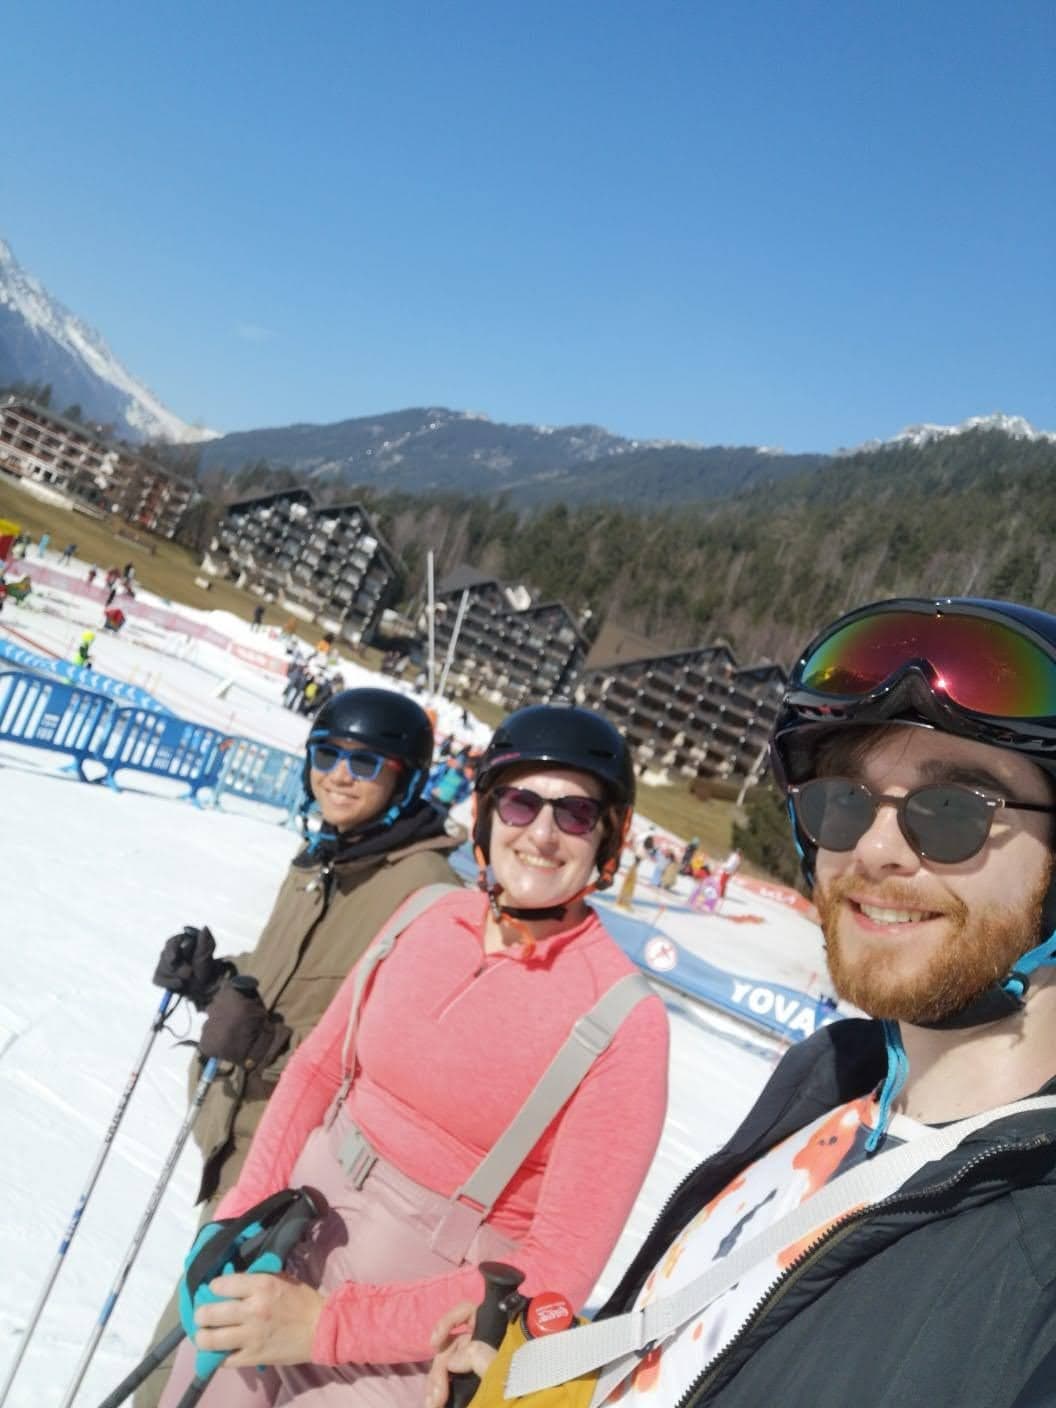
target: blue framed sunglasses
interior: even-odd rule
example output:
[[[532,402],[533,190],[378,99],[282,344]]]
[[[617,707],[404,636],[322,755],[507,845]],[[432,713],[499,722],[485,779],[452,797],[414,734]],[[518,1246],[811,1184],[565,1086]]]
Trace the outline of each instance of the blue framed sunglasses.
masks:
[[[322,773],[330,773],[343,761],[352,777],[358,780],[375,781],[387,764],[399,768],[397,761],[368,749],[350,749],[329,742],[309,743],[308,749],[311,767]]]

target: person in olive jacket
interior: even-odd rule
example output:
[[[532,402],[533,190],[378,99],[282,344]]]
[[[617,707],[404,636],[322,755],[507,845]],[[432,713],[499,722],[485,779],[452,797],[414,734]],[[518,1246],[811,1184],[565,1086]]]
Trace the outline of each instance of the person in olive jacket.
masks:
[[[239,1063],[223,1062],[193,1129],[204,1158],[198,1197],[206,1221],[217,1201],[236,1182],[256,1128],[290,1054],[315,1027],[346,976],[380,928],[411,894],[433,883],[460,884],[447,859],[465,837],[460,831],[450,835],[444,815],[420,796],[432,764],[433,730],[425,711],[411,699],[387,688],[346,689],[329,700],[314,721],[307,745],[304,773],[306,804],[314,797],[324,821],[292,863],[255,949],[230,959],[216,957],[209,929],[186,929],[165,943],[154,982],[189,998],[208,1015],[189,1077],[196,1084],[203,1057],[239,1050]],[[147,1380],[135,1397],[136,1408],[153,1408],[164,1384],[167,1369]],[[166,1309],[151,1342],[156,1343],[177,1321],[175,1298]]]

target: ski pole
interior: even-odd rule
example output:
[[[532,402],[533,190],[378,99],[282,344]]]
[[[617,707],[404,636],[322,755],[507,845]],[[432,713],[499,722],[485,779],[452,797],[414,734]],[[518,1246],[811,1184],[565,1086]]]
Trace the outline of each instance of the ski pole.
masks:
[[[98,1319],[59,1408],[71,1408],[82,1381],[147,1233],[217,1069],[218,1063],[215,1058],[207,1061],[197,1085],[190,1107],[163,1167],[117,1275],[100,1311]]]
[[[486,1261],[479,1264],[479,1269],[485,1281],[485,1297],[477,1312],[473,1337],[497,1349],[505,1336],[511,1313],[515,1313],[515,1307],[525,1304],[523,1298],[513,1296],[524,1279],[524,1272],[508,1264]],[[446,1408],[466,1408],[480,1386],[479,1376],[471,1372],[450,1374],[450,1385]]]
[[[107,1157],[157,1035],[162,1028],[169,1008],[175,995],[165,990],[142,1047],[130,1073],[80,1197],[60,1243],[56,1257],[33,1308],[13,1361],[0,1392],[0,1408],[4,1405],[57,1278]]]
[[[186,1335],[182,1325],[178,1325],[149,1350],[147,1354],[131,1372],[100,1405],[100,1408],[115,1408],[126,1401],[135,1391],[168,1357],[178,1346]]]
[[[232,1263],[236,1271],[250,1270],[259,1259],[270,1253],[269,1270],[281,1270],[289,1253],[323,1211],[319,1195],[303,1188],[275,1195],[243,1214],[237,1225],[218,1238],[218,1245],[207,1243],[202,1255],[213,1255],[215,1260],[204,1268],[199,1266],[200,1282],[211,1280]],[[144,1358],[101,1404],[98,1408],[119,1408],[182,1341],[186,1333],[181,1323],[147,1352]],[[204,1391],[210,1376],[196,1377],[191,1387],[196,1387],[196,1397],[187,1401],[195,1403]],[[238,1225],[251,1224],[238,1236]]]

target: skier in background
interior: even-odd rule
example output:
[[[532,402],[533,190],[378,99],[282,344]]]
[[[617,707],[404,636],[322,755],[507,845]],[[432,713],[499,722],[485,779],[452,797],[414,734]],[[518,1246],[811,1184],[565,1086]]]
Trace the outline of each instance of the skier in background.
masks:
[[[95,632],[90,629],[83,631],[72,663],[85,668],[91,667],[90,651],[95,638]]]

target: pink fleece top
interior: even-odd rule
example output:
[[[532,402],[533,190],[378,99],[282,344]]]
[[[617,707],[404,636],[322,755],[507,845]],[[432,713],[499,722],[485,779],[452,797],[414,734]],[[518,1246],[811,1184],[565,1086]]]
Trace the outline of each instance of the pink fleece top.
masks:
[[[448,1197],[459,1188],[501,1134],[575,1023],[611,985],[634,968],[593,912],[577,926],[537,945],[529,955],[520,949],[487,956],[481,946],[487,899],[465,890],[443,897],[402,934],[392,954],[374,972],[361,1011],[348,1111],[381,1155],[412,1179]],[[608,1259],[640,1189],[659,1139],[666,1107],[668,1027],[662,1001],[653,997],[637,1005],[493,1208],[490,1223],[517,1241],[526,1294],[556,1288],[581,1307]],[[484,1281],[474,1266],[415,1281],[380,1285],[347,1282],[328,1296],[313,1340],[314,1363],[412,1363],[430,1357],[429,1333],[440,1315],[462,1300],[481,1300]],[[320,1124],[341,1082],[341,1052],[352,996],[354,969],[316,1028],[293,1055],[268,1105],[238,1183],[220,1203],[217,1217],[234,1216],[286,1185],[308,1134]]]

